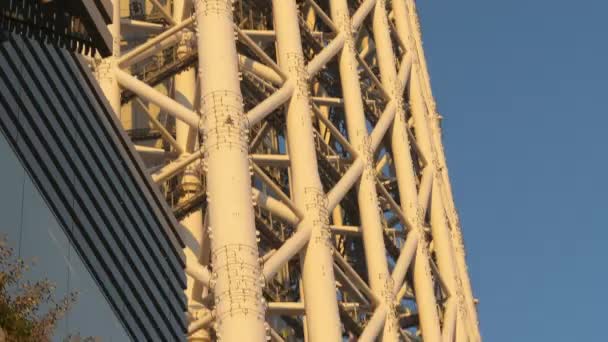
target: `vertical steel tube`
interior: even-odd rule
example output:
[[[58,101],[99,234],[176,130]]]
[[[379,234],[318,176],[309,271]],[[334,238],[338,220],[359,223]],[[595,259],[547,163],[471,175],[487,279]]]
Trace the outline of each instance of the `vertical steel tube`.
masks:
[[[194,104],[196,83],[195,79],[196,73],[194,68],[189,68],[179,73],[174,76],[174,97],[176,102],[189,109],[194,110],[193,106]],[[196,128],[189,125],[182,120],[176,119],[175,125],[176,131],[176,140],[183,152],[190,153],[194,151],[195,140],[197,132]],[[173,19],[178,25],[188,16],[187,7],[188,0],[173,0]],[[177,55],[178,59],[183,58],[192,48],[192,36],[187,33],[180,34],[180,41],[177,48]]]
[[[198,69],[200,81],[202,118],[200,125],[203,134],[205,166],[206,170],[209,232],[211,241],[216,324],[216,333],[220,341],[264,341],[266,337],[264,307],[262,301],[262,282],[255,228],[248,154],[248,124],[243,112],[243,102],[240,89],[231,0],[196,0],[196,25],[198,49]]]
[[[435,178],[433,182],[433,189],[431,193],[431,205],[430,209],[431,219],[431,227],[435,252],[439,269],[447,287],[453,298],[449,299],[456,305],[457,324],[456,325],[456,342],[464,342],[468,340],[465,328],[467,323],[465,316],[461,295],[461,291],[458,287],[458,279],[456,273],[456,269],[451,241],[451,235],[447,224],[440,187],[440,174],[435,173]],[[416,111],[415,105],[412,103],[412,111]],[[411,98],[411,102],[415,103],[417,101]],[[419,133],[420,138],[425,135]],[[422,127],[417,126],[419,130]]]
[[[282,69],[295,84],[295,89],[289,102],[286,115],[287,141],[291,164],[292,197],[297,207],[304,213],[305,217],[299,228],[308,225],[312,227],[311,237],[302,255],[302,268],[306,315],[307,335],[309,341],[338,341],[342,340],[333,269],[331,234],[328,225],[327,201],[319,178],[313,136],[308,78],[302,50],[300,32],[298,24],[298,11],[295,0],[272,0],[279,64]]]
[[[358,72],[358,62],[356,57],[355,40],[353,36],[347,0],[330,0],[331,18],[341,32],[345,34],[345,43],[339,58],[339,64],[341,83],[345,109],[345,113],[349,139],[359,156],[363,158],[364,164],[364,169],[358,184],[358,202],[369,284],[375,295],[383,301],[383,305],[387,307],[383,333],[383,341],[399,341],[397,321],[393,308],[393,283],[389,271],[385,250],[382,221],[380,216],[378,196],[376,190],[376,181],[374,165],[374,155],[370,145],[370,140],[366,123]]]
[[[442,340],[444,342],[454,342],[454,338],[456,321],[457,317],[456,316],[457,304],[453,298],[448,300],[446,307],[443,321]]]
[[[193,109],[195,90],[195,77],[196,73],[193,67],[184,71],[174,76],[175,100],[186,108]],[[196,142],[197,132],[196,128],[188,124],[181,120],[176,119],[175,125],[176,131],[176,140],[184,152],[191,153],[194,151]],[[184,34],[178,46],[177,55],[179,59],[187,52],[190,38],[188,34]]]
[[[188,263],[200,263],[203,251],[203,240],[205,236],[202,208],[198,208],[180,222],[187,230],[188,235],[182,239],[187,243],[184,253]],[[195,79],[196,73],[194,68],[190,68],[174,76],[174,96],[177,102],[189,109],[193,109],[195,94]],[[187,276],[186,296],[188,301],[188,309],[195,317],[194,321],[202,317],[206,318],[211,316],[207,310],[200,303],[202,295],[203,285],[191,276]],[[198,162],[187,167],[181,179],[182,195],[180,202],[187,201],[198,192],[203,190],[199,175],[200,170]],[[193,127],[176,118],[176,140],[181,150],[187,153],[194,153],[195,139],[198,131]],[[186,0],[174,0],[173,18],[176,23],[180,23],[185,17]],[[202,327],[189,335],[188,340],[195,342],[209,342],[211,338],[208,329]],[[188,34],[182,34],[177,50],[177,58],[181,58],[190,50],[190,41],[192,37]]]
[[[424,84],[427,92],[433,117],[430,123],[431,130],[434,140],[436,152],[440,163],[447,213],[452,229],[452,239],[460,280],[462,284],[462,288],[468,309],[469,320],[473,330],[473,335],[477,341],[481,341],[478,325],[477,310],[474,301],[471,284],[466,264],[465,252],[462,234],[457,212],[454,206],[454,201],[449,178],[446,160],[441,137],[441,129],[439,123],[439,117],[436,112],[435,104],[431,94],[430,81],[426,64],[426,60],[422,48],[422,42],[416,10],[416,6],[414,0],[408,0],[410,23],[418,52],[421,68],[421,75],[424,79]]]
[[[455,298],[451,298],[457,306],[457,325],[456,332],[457,341],[467,340],[466,333],[461,325],[466,322],[465,313],[467,309],[463,307],[459,282],[452,243],[452,237],[447,223],[442,191],[441,168],[432,170],[434,174],[431,195],[431,225],[434,246],[440,271],[445,281],[449,291]],[[439,167],[436,151],[433,145],[433,139],[429,121],[434,120],[429,115],[425,99],[422,68],[417,47],[411,42],[413,39],[405,0],[394,0],[393,7],[398,33],[405,42],[409,45],[408,49],[416,54],[412,68],[412,73],[410,78],[409,95],[412,114],[414,118],[415,128],[418,144],[424,155],[432,160],[431,166]]]
[[[383,87],[390,92],[394,100],[398,103],[391,134],[391,143],[402,209],[410,222],[415,222],[416,227],[410,227],[418,230],[420,238],[414,265],[414,286],[419,313],[421,330],[425,341],[441,341],[441,336],[433,284],[430,271],[428,250],[422,225],[417,197],[416,180],[413,167],[407,130],[407,123],[402,99],[403,93],[398,81],[387,13],[385,0],[377,0],[373,20],[374,38]]]
[[[203,242],[205,235],[203,224],[203,214],[200,207],[183,219],[181,223],[187,230],[186,236],[182,236],[186,246],[184,252],[188,264],[192,263],[196,264],[200,263],[203,251]],[[208,310],[200,303],[202,296],[203,286],[201,282],[188,275],[187,278],[187,287],[185,291],[188,302],[188,311],[194,315],[195,320],[208,314]],[[201,191],[201,184],[199,179],[190,167],[186,171],[181,181],[182,191],[185,194],[180,198],[180,202],[189,200],[196,192]],[[188,341],[203,342],[210,342],[210,336],[207,329],[201,328],[188,337]]]
[[[196,81],[195,82],[196,73],[194,68],[189,68],[179,73],[174,76],[174,97],[177,102],[188,109],[195,110],[193,109],[195,95]],[[175,125],[176,131],[176,140],[184,152],[191,153],[194,151],[195,143],[197,132],[196,128],[189,125],[182,120],[176,119]],[[174,0],[173,5],[173,20],[178,24],[182,22],[188,15],[187,8],[187,0]],[[192,36],[188,33],[183,32],[179,37],[180,39],[177,49],[177,55],[178,59],[182,59],[192,48]]]
[[[113,52],[112,55],[102,60],[100,65],[98,67],[98,79],[100,83],[100,86],[116,115],[120,118],[121,103],[120,98],[120,88],[116,78],[114,75],[114,70],[117,66],[117,61],[121,53],[121,46],[120,48],[121,37],[120,0],[112,0],[112,24],[108,25],[113,41],[112,48]]]
[[[120,4],[121,0],[113,0],[113,21],[111,30],[113,39],[113,54],[110,61],[112,69],[113,68],[117,67],[117,61],[121,54],[121,42],[122,38],[121,33]],[[112,78],[111,85],[111,92],[110,103],[115,113],[120,117],[121,105],[121,91],[116,78]]]

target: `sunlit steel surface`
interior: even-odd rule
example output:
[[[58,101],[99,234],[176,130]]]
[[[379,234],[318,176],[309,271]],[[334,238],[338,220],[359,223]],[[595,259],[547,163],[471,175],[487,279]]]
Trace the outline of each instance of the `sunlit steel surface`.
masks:
[[[186,262],[189,329],[189,340],[253,341],[276,340],[339,341],[348,336],[363,341],[383,340],[480,341],[477,314],[468,274],[461,230],[451,191],[442,142],[439,116],[431,90],[414,0],[173,0],[115,0],[113,10],[113,56],[90,61],[109,101],[146,162],[153,180],[159,185],[180,221],[186,241]]]

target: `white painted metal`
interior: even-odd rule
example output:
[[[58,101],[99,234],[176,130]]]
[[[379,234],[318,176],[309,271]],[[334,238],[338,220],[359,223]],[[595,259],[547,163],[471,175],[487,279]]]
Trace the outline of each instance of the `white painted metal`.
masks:
[[[298,229],[310,227],[311,234],[307,245],[301,256],[304,295],[305,299],[307,330],[309,341],[340,341],[342,336],[336,296],[335,281],[333,270],[331,234],[328,224],[327,200],[319,178],[314,145],[307,72],[303,55],[298,24],[298,14],[295,0],[272,0],[279,64],[282,69],[294,83],[295,88],[288,104],[286,114],[287,136],[291,165],[292,199],[305,216]]]
[[[223,341],[264,341],[266,337],[264,307],[262,300],[262,279],[256,239],[248,155],[248,123],[244,114],[238,75],[238,60],[235,43],[231,0],[195,1],[198,59],[198,74],[201,86],[200,101],[202,118],[199,126],[203,133],[204,160],[207,180],[208,219],[213,271],[213,287],[215,305],[216,335]]]
[[[415,313],[420,320],[416,326],[424,341],[480,341],[476,310],[467,271],[460,225],[453,201],[441,138],[441,131],[432,94],[413,0],[363,0],[353,9],[348,1],[234,0],[240,22],[236,23],[232,0],[172,0],[172,6],[161,0],[150,0],[146,6],[159,16],[153,21],[121,17],[119,0],[115,0],[113,16],[122,25],[113,25],[114,54],[97,65],[97,77],[114,110],[120,115],[120,86],[134,94],[148,121],[166,144],[138,143],[136,149],[161,165],[146,165],[174,208],[191,207],[181,219],[181,232],[187,245],[185,253],[190,324],[188,331],[190,341],[234,341],[291,340],[299,323],[306,341],[342,341],[344,336],[360,335],[360,341],[412,339],[400,320]],[[198,67],[175,68],[157,84],[136,75],[138,70],[173,50],[177,61],[184,61],[197,52]],[[273,317],[267,324],[262,297],[272,298],[269,311]],[[362,240],[363,251],[347,249],[349,241]],[[416,300],[416,312],[402,303]],[[294,256],[300,254],[300,268],[294,267]],[[264,95],[251,96],[251,86]],[[340,85],[325,84],[328,78],[336,80]],[[139,45],[135,40],[152,36]],[[369,16],[373,25],[362,25]],[[339,176],[328,181],[331,171]]]
[[[434,143],[435,152],[439,166],[438,170],[442,179],[442,191],[449,221],[451,226],[451,241],[453,245],[458,275],[458,280],[457,285],[464,298],[458,299],[464,301],[461,306],[466,306],[466,313],[469,326],[469,337],[474,341],[481,341],[478,325],[477,312],[472,293],[472,289],[466,264],[463,240],[457,212],[454,206],[454,201],[447,169],[447,165],[441,138],[441,130],[439,126],[439,116],[436,111],[436,106],[431,94],[430,81],[424,53],[422,47],[422,42],[416,10],[416,6],[414,0],[406,0],[406,6],[401,5],[401,7],[406,7],[408,17],[406,22],[409,24],[410,29],[418,56],[420,62],[417,70],[425,95],[425,101],[429,110],[427,118]],[[404,2],[402,0],[397,3]]]
[[[120,0],[112,0],[112,24],[109,25],[109,30],[112,35],[113,42],[112,47],[112,55],[103,59],[98,67],[98,77],[101,88],[115,113],[120,117],[120,111],[121,107],[120,102],[120,90],[114,72],[117,64],[117,60],[121,54],[121,41],[120,8]]]
[[[368,282],[372,290],[381,301],[381,305],[387,308],[382,341],[398,341],[398,330],[395,312],[392,308],[393,304],[393,280],[390,275],[385,251],[384,238],[384,230],[380,214],[378,196],[376,192],[376,172],[374,168],[374,152],[371,146],[366,124],[362,96],[359,82],[357,53],[351,23],[347,0],[330,0],[331,18],[336,22],[340,31],[345,37],[344,47],[339,57],[339,64],[342,89],[349,140],[355,147],[356,151],[363,163],[363,170],[358,183],[358,202],[368,275]]]
[[[400,86],[395,68],[395,62],[385,1],[379,0],[376,4],[373,20],[374,37],[383,87],[390,89],[393,100],[397,101],[395,118],[391,133],[391,144],[401,203],[401,208],[408,219],[414,226],[410,229],[416,229],[421,237],[426,236],[421,227],[421,220],[417,197],[416,183],[409,146],[409,137],[405,129],[407,123],[402,99],[404,90]],[[436,301],[428,261],[429,257],[425,239],[420,237],[414,267],[414,285],[419,313],[421,328],[424,332],[426,341],[440,341],[441,337],[437,310],[435,305]]]
[[[211,335],[208,328],[213,321],[213,314],[201,303],[203,292],[211,284],[199,281],[196,277],[188,276],[186,292],[188,303],[188,311],[195,316],[188,329],[188,341],[206,342],[211,340]],[[183,238],[186,244],[184,252],[187,265],[198,265],[203,259],[203,239],[209,239],[203,223],[203,208],[198,208],[184,218],[180,222],[187,232]],[[174,97],[178,103],[190,110],[194,110],[196,92],[195,70],[192,68],[174,76]],[[182,196],[179,201],[183,203],[188,201],[199,192],[203,190],[201,182],[200,170],[194,162],[186,166],[181,181],[181,188]],[[197,146],[198,130],[179,119],[175,121],[176,141],[182,153],[191,154]],[[172,24],[181,23],[186,17],[188,7],[185,0],[174,0]],[[182,57],[191,51],[191,37],[187,34],[181,34],[177,49],[177,58]],[[167,12],[163,10],[163,16],[168,16]],[[155,6],[159,8],[160,4],[156,1]],[[201,155],[196,153],[198,161]]]

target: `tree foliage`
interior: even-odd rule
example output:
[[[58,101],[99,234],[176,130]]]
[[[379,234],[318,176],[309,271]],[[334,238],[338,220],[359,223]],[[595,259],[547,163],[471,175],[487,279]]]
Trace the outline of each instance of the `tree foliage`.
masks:
[[[69,309],[76,299],[77,294],[74,292],[69,294],[61,300],[56,300],[53,294],[55,286],[47,279],[36,281],[23,280],[23,276],[34,263],[27,262],[13,255],[13,248],[9,247],[5,237],[0,237],[0,330],[0,342],[3,334],[6,342],[45,342],[51,340],[56,324]]]

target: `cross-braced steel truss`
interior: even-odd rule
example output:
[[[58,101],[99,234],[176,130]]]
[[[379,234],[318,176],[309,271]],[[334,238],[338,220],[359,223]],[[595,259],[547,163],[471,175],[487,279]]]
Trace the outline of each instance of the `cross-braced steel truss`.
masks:
[[[348,336],[364,340],[480,341],[477,316],[467,270],[460,226],[451,191],[441,139],[440,121],[431,92],[414,0],[175,0],[167,3],[160,0],[114,0],[113,56],[96,62],[96,74],[110,102],[119,115],[182,225],[186,247],[190,327],[188,333],[190,340],[254,341],[275,340],[339,341]]]

